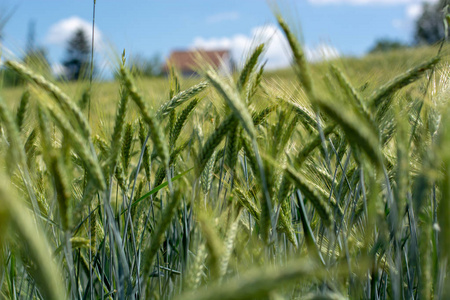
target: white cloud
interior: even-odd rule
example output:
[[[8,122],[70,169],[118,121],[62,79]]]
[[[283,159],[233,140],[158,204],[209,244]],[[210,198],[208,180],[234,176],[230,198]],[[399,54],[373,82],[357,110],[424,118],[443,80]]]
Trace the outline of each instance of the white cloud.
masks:
[[[47,33],[45,39],[47,43],[56,45],[65,46],[66,42],[70,39],[76,30],[81,29],[83,30],[90,41],[92,40],[92,23],[82,19],[76,16],[74,16],[64,19],[52,25]],[[98,51],[102,46],[102,34],[100,30],[95,26],[94,40],[94,44]]]
[[[315,4],[321,5],[328,4],[350,4],[357,5],[378,4],[388,5],[405,4],[416,4],[424,2],[435,3],[439,0],[308,0],[310,3]]]
[[[252,47],[263,42],[267,44],[263,60],[267,60],[266,69],[272,69],[288,67],[291,61],[291,56],[288,43],[280,30],[274,25],[266,25],[268,26],[254,27],[249,35],[239,34],[229,37],[212,38],[206,39],[202,37],[196,37],[190,47],[193,48],[209,50],[220,49],[230,49],[233,59],[241,65],[247,54]],[[313,48],[305,47],[305,52],[309,60],[314,61],[325,59],[333,58],[338,56],[338,51],[334,48],[323,43]]]
[[[233,21],[239,19],[240,15],[238,12],[234,11],[229,11],[231,12],[225,12],[217,14],[212,15],[207,17],[206,20],[207,23],[219,23],[227,21]]]
[[[413,19],[414,20],[416,19],[422,14],[423,10],[423,5],[421,4],[411,4],[407,6],[406,10],[406,14],[409,19]]]
[[[412,20],[416,20],[422,15],[423,11],[423,7],[424,3],[428,3],[433,4],[437,3],[439,0],[426,0],[422,1],[416,1],[410,4],[406,7],[406,15],[408,19]]]
[[[411,3],[405,7],[405,16],[402,18],[393,19],[392,23],[393,27],[400,30],[412,31],[412,30],[417,19],[422,15],[423,11],[423,7],[424,3],[428,3],[433,4],[438,2],[440,0],[425,0],[421,1],[418,0],[414,1],[408,1]]]

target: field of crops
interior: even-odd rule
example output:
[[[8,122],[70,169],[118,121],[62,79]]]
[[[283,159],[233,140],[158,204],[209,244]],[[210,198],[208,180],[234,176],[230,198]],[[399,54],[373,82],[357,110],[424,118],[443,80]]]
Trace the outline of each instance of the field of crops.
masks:
[[[278,17],[279,25],[288,40],[293,59],[292,69],[266,73],[260,59],[266,45],[256,46],[239,71],[229,76],[221,76],[207,64],[200,66],[201,77],[185,79],[173,70],[169,79],[134,79],[126,66],[126,54],[118,68],[120,80],[112,82],[54,83],[19,62],[7,61],[3,64],[27,80],[26,86],[0,90],[0,299],[388,299],[448,299],[450,295],[449,265],[450,233],[450,72],[446,47],[414,49],[369,56],[362,59],[346,58],[309,65],[300,44],[283,19]]]

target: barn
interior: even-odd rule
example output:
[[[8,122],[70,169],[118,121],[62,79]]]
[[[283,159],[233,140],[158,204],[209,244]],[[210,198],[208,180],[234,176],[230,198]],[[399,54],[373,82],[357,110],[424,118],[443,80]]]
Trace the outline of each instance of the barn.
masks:
[[[234,70],[234,64],[229,50],[210,50],[196,49],[194,50],[188,50],[184,51],[182,50],[172,51],[165,64],[163,67],[163,71],[167,76],[170,72],[170,67],[172,66],[184,76],[197,76],[197,62],[199,58],[207,62],[217,70],[219,74],[224,74],[229,73]]]

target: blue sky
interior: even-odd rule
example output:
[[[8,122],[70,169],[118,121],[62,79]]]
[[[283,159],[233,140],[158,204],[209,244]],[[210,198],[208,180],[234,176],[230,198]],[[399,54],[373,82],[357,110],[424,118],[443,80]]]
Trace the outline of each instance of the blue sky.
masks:
[[[275,25],[273,14],[269,4],[275,1],[253,0],[131,0],[126,1],[110,0],[97,0],[96,13],[96,40],[97,56],[99,61],[112,61],[110,53],[120,53],[125,48],[128,53],[139,54],[148,57],[157,54],[166,57],[172,49],[181,49],[197,47],[208,48],[230,48],[238,62],[252,42],[271,37],[271,45],[267,53],[270,67],[274,68],[286,65],[289,60],[284,41]],[[371,47],[377,38],[391,38],[407,42],[411,40],[414,26],[414,20],[420,13],[422,0],[282,0],[278,5],[281,11],[302,35],[305,46],[311,59],[315,59],[319,56],[342,55],[362,55]],[[4,45],[15,53],[19,53],[25,48],[29,21],[34,21],[36,25],[36,44],[47,48],[52,63],[57,65],[64,57],[66,39],[80,26],[88,30],[92,21],[92,1],[82,0],[73,1],[27,0],[0,0],[0,11],[16,8],[14,14],[4,28]]]

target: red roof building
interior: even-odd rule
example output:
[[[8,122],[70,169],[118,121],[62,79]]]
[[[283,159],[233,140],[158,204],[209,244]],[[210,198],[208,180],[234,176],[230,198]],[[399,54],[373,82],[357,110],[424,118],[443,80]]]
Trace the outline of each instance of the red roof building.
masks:
[[[230,51],[226,50],[191,50],[187,51],[173,51],[170,55],[165,64],[163,68],[163,72],[168,75],[170,71],[170,66],[172,66],[181,73],[185,76],[197,75],[198,66],[197,62],[203,60],[218,70],[219,74],[230,73],[233,69],[233,65],[230,53]]]

